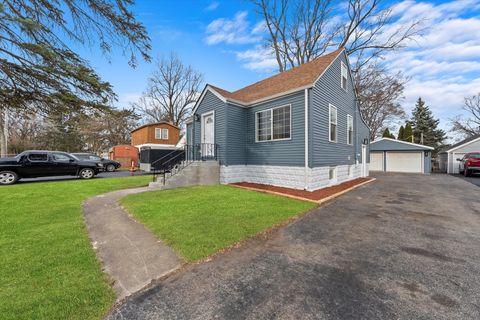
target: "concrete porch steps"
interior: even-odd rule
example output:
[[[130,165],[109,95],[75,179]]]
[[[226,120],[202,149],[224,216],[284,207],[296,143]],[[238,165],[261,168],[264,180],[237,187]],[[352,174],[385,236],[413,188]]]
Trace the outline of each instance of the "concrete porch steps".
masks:
[[[150,182],[150,187],[165,189],[171,189],[181,187],[200,185],[211,185],[220,183],[220,167],[218,161],[209,160],[211,161],[195,161],[172,176],[167,175],[165,185],[163,183],[163,177],[158,175],[157,182]]]

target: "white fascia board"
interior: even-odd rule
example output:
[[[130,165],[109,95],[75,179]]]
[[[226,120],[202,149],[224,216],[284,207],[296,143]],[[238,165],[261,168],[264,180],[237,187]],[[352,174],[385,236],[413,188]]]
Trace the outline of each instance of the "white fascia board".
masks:
[[[207,92],[208,91],[209,91],[215,95],[218,98],[225,103],[227,102],[226,98],[221,95],[209,85],[207,84],[201,94],[199,98],[195,104],[193,109],[192,110],[192,114],[195,114],[196,110],[197,110],[199,105],[205,96]]]

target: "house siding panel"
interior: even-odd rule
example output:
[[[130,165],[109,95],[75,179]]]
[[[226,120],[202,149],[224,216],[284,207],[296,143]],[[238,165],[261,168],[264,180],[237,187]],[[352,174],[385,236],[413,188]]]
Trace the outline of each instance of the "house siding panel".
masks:
[[[205,113],[212,111],[216,112],[215,113],[215,142],[218,146],[217,153],[217,158],[220,164],[226,164],[226,148],[227,134],[226,136],[227,129],[226,112],[227,104],[210,92],[207,92],[204,98],[199,105],[195,113],[200,116]],[[194,144],[201,143],[201,121],[194,121],[193,125],[194,127]]]
[[[341,66],[341,61],[347,63],[345,55],[341,54],[331,65],[317,82],[311,91],[310,120],[310,156],[309,163],[310,167],[331,166],[355,164],[356,156],[361,152],[360,145],[363,140],[355,133],[360,131],[363,135],[368,129],[362,123],[357,110],[355,96],[353,89],[353,84],[350,74],[346,93],[340,86]],[[331,104],[337,108],[337,142],[329,142],[329,105]],[[347,144],[347,115],[351,115],[354,119],[354,134],[357,138],[352,145]]]
[[[246,141],[247,157],[246,161],[248,165],[297,166],[304,166],[304,149],[305,138],[304,121],[305,102],[304,90],[294,94],[260,104],[256,106],[246,109],[247,113]],[[282,106],[291,104],[291,140],[257,142],[255,140],[255,112]]]
[[[227,105],[227,125],[228,129],[227,133],[226,156],[226,165],[242,165],[246,163],[246,134],[246,127],[247,111],[245,108],[232,105]]]

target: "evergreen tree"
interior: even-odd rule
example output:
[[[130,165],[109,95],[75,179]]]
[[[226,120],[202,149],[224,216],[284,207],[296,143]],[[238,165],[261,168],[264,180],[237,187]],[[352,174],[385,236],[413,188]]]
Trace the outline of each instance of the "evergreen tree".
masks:
[[[445,139],[446,135],[444,131],[438,128],[439,120],[434,118],[432,113],[428,106],[426,106],[424,101],[419,97],[416,103],[415,109],[412,111],[411,126],[413,131],[414,141],[416,143],[422,143],[425,145],[430,146],[435,148],[434,156],[442,146]]]
[[[410,122],[407,122],[405,126],[404,132],[403,141],[412,142],[413,132],[412,126],[411,126]]]
[[[403,125],[402,125],[399,130],[397,138],[399,140],[404,141],[404,129]]]
[[[395,136],[392,134],[390,132],[388,128],[386,128],[383,133],[382,136],[384,138],[388,138],[395,139]]]

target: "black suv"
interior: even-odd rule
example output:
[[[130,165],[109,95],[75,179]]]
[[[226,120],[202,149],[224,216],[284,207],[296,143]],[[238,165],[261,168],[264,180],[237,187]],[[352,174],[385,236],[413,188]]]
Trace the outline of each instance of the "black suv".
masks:
[[[65,152],[49,151],[34,151],[26,151],[12,158],[0,158],[0,185],[6,185],[13,184],[21,178],[29,178],[53,176],[63,176],[68,175],[77,176],[83,179],[92,179],[101,169],[99,165],[95,163],[80,160]]]
[[[88,161],[98,163],[102,165],[102,169],[108,172],[113,172],[117,169],[122,165],[118,162],[113,160],[102,158],[94,154],[88,153],[72,153],[72,155],[73,155],[80,160]]]

